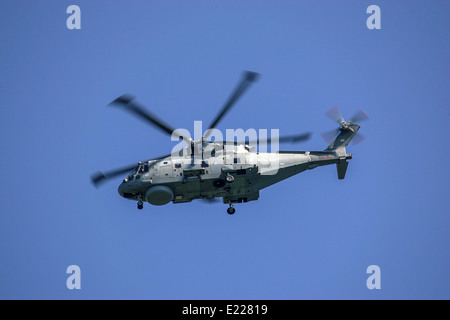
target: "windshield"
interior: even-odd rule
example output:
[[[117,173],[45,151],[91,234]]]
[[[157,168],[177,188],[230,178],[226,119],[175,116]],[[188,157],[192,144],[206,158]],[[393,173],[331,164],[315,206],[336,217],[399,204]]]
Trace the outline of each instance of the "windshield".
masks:
[[[144,163],[146,164],[140,164],[137,168],[136,167],[137,173],[144,173],[148,171],[148,163]]]

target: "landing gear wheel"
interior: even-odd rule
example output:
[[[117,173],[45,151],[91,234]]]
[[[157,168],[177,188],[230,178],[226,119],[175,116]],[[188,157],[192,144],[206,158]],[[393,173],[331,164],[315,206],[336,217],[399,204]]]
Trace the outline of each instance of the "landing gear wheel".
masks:
[[[137,204],[137,208],[140,210],[144,209],[143,208],[143,202],[141,201],[140,200]]]
[[[234,207],[230,207],[227,209],[227,213],[231,215],[233,215],[235,212],[235,208]]]

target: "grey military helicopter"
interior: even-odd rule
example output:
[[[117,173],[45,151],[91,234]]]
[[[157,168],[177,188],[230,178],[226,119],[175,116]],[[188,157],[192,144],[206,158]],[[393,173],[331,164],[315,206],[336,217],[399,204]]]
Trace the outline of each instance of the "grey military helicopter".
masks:
[[[347,160],[352,158],[352,154],[347,154],[346,148],[353,138],[358,137],[354,141],[360,142],[363,138],[358,132],[360,127],[356,122],[367,120],[367,116],[362,110],[346,122],[337,108],[332,108],[325,114],[339,124],[339,128],[322,135],[330,143],[324,151],[294,151],[260,152],[262,145],[270,143],[274,140],[279,143],[294,143],[308,140],[312,134],[308,132],[294,135],[274,137],[249,141],[238,141],[210,140],[213,130],[249,87],[259,77],[258,73],[246,71],[237,86],[210,125],[201,139],[194,140],[187,135],[183,135],[145,109],[133,96],[125,94],[112,101],[110,105],[118,106],[140,118],[167,134],[185,141],[185,147],[165,155],[109,171],[96,173],[91,176],[92,183],[97,186],[106,180],[128,173],[118,188],[119,195],[127,199],[137,201],[137,208],[142,210],[144,201],[157,206],[169,203],[184,203],[199,199],[209,202],[222,198],[224,204],[228,204],[227,213],[231,215],[235,213],[234,204],[258,200],[260,191],[265,188],[304,171],[313,169],[320,166],[336,164],[338,179],[344,179],[348,164]],[[256,146],[261,147],[256,152]]]

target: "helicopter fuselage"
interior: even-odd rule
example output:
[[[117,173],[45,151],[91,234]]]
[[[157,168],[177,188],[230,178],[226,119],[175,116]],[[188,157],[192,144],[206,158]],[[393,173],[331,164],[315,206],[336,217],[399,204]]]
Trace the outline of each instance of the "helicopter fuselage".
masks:
[[[215,143],[213,152],[207,155],[203,154],[181,156],[177,154],[163,159],[140,163],[136,169],[123,180],[118,190],[122,197],[132,200],[145,201],[155,205],[162,205],[170,202],[177,203],[189,202],[195,199],[209,199],[221,197],[224,203],[236,203],[252,201],[259,199],[259,191],[271,185],[297,174],[320,166],[339,163],[351,158],[351,155],[339,155],[333,151],[280,151],[276,153],[267,153],[253,152],[251,147],[245,145],[225,146]]]

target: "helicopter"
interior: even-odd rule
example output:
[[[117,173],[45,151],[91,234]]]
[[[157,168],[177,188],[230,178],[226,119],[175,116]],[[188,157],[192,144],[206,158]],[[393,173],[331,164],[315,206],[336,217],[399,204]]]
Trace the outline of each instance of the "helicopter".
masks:
[[[338,123],[340,127],[321,135],[330,145],[323,151],[281,151],[277,148],[279,143],[296,143],[308,140],[311,136],[310,132],[286,136],[262,137],[247,141],[211,140],[218,124],[243,95],[252,83],[256,82],[260,75],[252,71],[244,71],[239,83],[200,139],[192,139],[190,135],[175,129],[160,119],[141,105],[133,95],[125,94],[112,101],[109,105],[120,107],[145,121],[149,124],[176,139],[183,142],[186,147],[177,150],[173,149],[171,153],[109,171],[93,173],[90,181],[97,187],[105,181],[128,173],[119,186],[118,193],[125,199],[137,201],[137,208],[141,210],[145,202],[157,206],[173,203],[187,203],[197,199],[212,202],[221,197],[224,204],[228,204],[227,213],[231,215],[235,213],[235,204],[258,200],[261,190],[299,173],[322,166],[336,164],[338,179],[344,179],[348,165],[348,160],[353,156],[345,151],[350,142],[359,143],[365,138],[357,132],[361,126],[355,123],[368,119],[367,114],[360,109],[349,121],[345,121],[337,107],[331,109],[324,114]],[[264,152],[268,143],[275,152]]]

